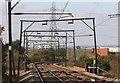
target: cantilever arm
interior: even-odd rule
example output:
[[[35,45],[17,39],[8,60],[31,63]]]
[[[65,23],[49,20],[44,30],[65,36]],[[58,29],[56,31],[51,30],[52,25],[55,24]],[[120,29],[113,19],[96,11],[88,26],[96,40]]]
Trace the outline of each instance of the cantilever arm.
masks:
[[[13,7],[12,6],[11,11],[16,7],[14,6],[17,6],[21,0],[19,0],[19,1],[15,3]]]

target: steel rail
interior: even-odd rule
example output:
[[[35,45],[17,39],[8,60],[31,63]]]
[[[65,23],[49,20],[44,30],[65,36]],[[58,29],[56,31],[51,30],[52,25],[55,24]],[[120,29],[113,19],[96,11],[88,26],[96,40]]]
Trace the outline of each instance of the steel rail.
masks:
[[[46,69],[49,73],[55,77],[62,82],[64,83],[66,82],[57,76],[52,72],[47,69]]]
[[[66,83],[66,82],[57,76],[52,72],[45,67],[44,67],[48,72],[60,81],[64,83]]]
[[[42,82],[43,83],[45,83],[44,79],[41,73],[36,64],[35,65],[35,66],[37,70],[38,75],[40,79]]]

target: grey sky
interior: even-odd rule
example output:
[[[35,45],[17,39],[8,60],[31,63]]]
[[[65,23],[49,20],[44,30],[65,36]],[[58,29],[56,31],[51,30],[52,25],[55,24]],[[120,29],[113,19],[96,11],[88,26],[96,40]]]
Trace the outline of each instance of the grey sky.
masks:
[[[75,17],[94,17],[96,18],[96,22],[97,38],[97,44],[101,46],[106,45],[118,45],[118,31],[117,18],[115,18],[109,19],[108,14],[113,14],[118,12],[118,9],[117,2],[71,2],[68,4],[68,8],[67,6],[66,11],[72,12]],[[41,12],[43,10],[52,8],[51,7],[51,2],[29,2],[25,3],[21,2],[14,10],[13,12]],[[92,33],[87,26],[86,26],[81,22],[77,21],[73,24],[75,25],[69,25],[66,23],[57,23],[58,25],[58,29],[75,29],[76,31],[76,35],[79,34],[88,34]],[[19,39],[20,18],[21,19],[46,19],[51,18],[48,16],[31,16],[33,17],[27,16],[29,17],[25,16],[20,17],[18,16],[13,16],[13,40],[18,39]],[[8,41],[8,36],[6,22],[7,22],[5,16],[6,18],[6,8],[2,8],[3,10],[3,12],[0,7],[0,10],[3,14],[2,16],[1,13],[0,11],[0,18],[5,18],[3,19],[2,19],[2,23],[5,27],[6,31],[3,34],[4,43]],[[93,45],[93,37],[82,37],[80,38],[76,38],[76,45]],[[56,8],[63,9],[65,2],[57,2],[56,4]],[[31,28],[36,27],[36,29],[40,27],[43,27],[41,24],[36,24],[31,27]],[[1,5],[6,6],[6,4],[0,4]],[[43,12],[47,12],[49,10],[47,10]],[[25,24],[26,27],[29,24]],[[45,28],[47,28],[50,26],[46,26]],[[87,22],[90,24],[90,22],[86,21]],[[1,24],[1,20],[0,22]]]

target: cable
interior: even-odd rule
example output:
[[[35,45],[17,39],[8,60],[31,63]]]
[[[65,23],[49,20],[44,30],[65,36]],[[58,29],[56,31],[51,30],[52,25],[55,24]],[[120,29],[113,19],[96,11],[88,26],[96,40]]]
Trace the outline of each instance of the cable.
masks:
[[[66,8],[70,0],[68,0],[64,8],[63,9],[63,10],[59,18],[59,21]]]
[[[105,35],[97,34],[97,36],[101,37],[110,38],[119,38],[115,36]]]
[[[112,18],[107,18],[107,19],[95,25],[97,26],[94,27],[98,26],[111,19]]]
[[[91,12],[77,12],[75,13],[75,12],[72,14],[77,14],[76,15],[81,13],[85,14],[83,13],[88,14],[92,14],[103,15],[108,15],[108,13],[104,13],[94,12],[95,13]]]
[[[96,27],[102,24],[111,19],[112,18],[107,18],[107,19],[97,24],[96,24],[95,28]],[[81,34],[85,32],[90,31],[87,29],[83,31],[82,32],[82,33],[80,31]]]

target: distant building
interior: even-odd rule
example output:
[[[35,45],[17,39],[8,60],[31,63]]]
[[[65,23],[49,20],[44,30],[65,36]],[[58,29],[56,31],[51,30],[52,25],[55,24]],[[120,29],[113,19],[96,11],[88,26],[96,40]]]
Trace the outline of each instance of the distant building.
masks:
[[[120,48],[116,47],[110,47],[108,48],[110,53],[120,53]]]
[[[101,56],[107,56],[108,54],[108,48],[97,48],[97,54]],[[95,53],[95,49],[93,48],[91,49],[93,53]]]
[[[48,49],[52,47],[50,45],[46,45],[45,44],[44,49]]]
[[[108,48],[108,52],[111,53],[120,53],[120,47],[99,47],[102,48]]]
[[[97,48],[97,54],[99,54],[101,56],[106,56],[111,53],[120,53],[120,48],[118,47],[99,47],[101,48]],[[95,53],[95,52],[94,48],[91,48],[92,52]]]
[[[39,49],[43,49],[44,48],[43,45],[39,45],[38,48]]]

